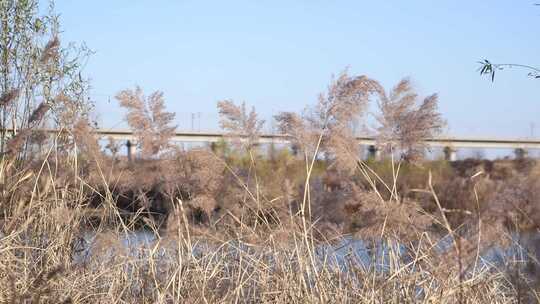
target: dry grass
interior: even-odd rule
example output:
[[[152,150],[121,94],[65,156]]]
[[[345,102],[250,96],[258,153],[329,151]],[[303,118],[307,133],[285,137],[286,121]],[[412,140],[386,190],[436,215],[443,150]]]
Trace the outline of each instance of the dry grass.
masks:
[[[423,154],[422,140],[440,132],[444,122],[437,110],[436,94],[419,101],[408,80],[403,80],[388,94],[378,82],[365,76],[350,76],[346,71],[334,78],[318,100],[301,114],[283,112],[275,117],[281,131],[292,139],[293,151],[273,149],[266,155],[257,143],[263,123],[255,111],[227,100],[218,103],[222,127],[242,146],[231,147],[225,143],[206,149],[185,151],[172,147],[169,141],[174,132],[174,113],[167,112],[161,91],[145,96],[139,87],[119,92],[116,98],[127,111],[126,121],[134,131],[142,156],[129,161],[118,154],[119,145],[111,140],[106,147],[112,155],[104,153],[89,118],[88,83],[80,74],[86,50],[62,46],[57,15],[42,16],[38,1],[0,1],[2,40],[18,42],[0,44],[1,70],[5,72],[0,82],[0,110],[1,118],[0,154],[0,303],[537,303],[540,278],[538,238],[540,203],[540,167],[525,159],[511,164],[493,163],[450,165],[445,162],[408,162]],[[356,120],[366,115],[367,104],[377,97],[379,104],[377,135],[381,144],[391,148],[388,158],[380,162],[362,161],[358,146],[352,145]],[[47,135],[38,130],[46,124],[55,124],[61,132]],[[153,236],[149,242],[126,241],[144,233]],[[498,260],[488,256],[496,251],[509,253]],[[12,136],[5,131],[9,126],[17,131]],[[394,152],[406,157],[394,158]]]
[[[411,208],[410,202],[381,201],[380,196],[360,189],[349,189],[344,209],[354,210],[357,219],[358,231],[370,251],[364,257],[359,250],[336,254],[331,248],[342,246],[338,240],[311,242],[316,223],[310,219],[306,230],[296,214],[289,213],[287,221],[293,224],[280,224],[262,234],[255,224],[240,217],[233,228],[233,235],[194,225],[190,220],[188,205],[179,199],[173,204],[167,230],[156,231],[155,239],[147,245],[136,244],[131,248],[119,241],[126,232],[126,222],[114,216],[121,211],[109,204],[110,212],[100,215],[114,218],[106,224],[96,226],[90,231],[97,236],[90,242],[82,240],[89,231],[85,192],[79,187],[56,187],[53,169],[45,162],[43,171],[15,172],[8,158],[3,159],[0,172],[11,175],[10,186],[4,188],[2,232],[0,243],[0,301],[8,303],[119,303],[420,303],[498,303],[535,302],[534,280],[518,262],[508,258],[505,268],[488,267],[479,262],[476,250],[484,250],[475,239],[459,235],[451,227],[449,233],[462,240],[461,257],[462,266],[458,267],[458,255],[454,250],[440,251],[437,245],[443,234],[429,232],[430,222],[444,220],[424,213],[417,207]],[[85,256],[84,249],[91,249],[91,254]],[[317,205],[315,196],[309,204]],[[196,169],[193,178],[198,179]]]
[[[371,97],[379,97],[382,113],[383,139],[406,153],[418,152],[421,140],[439,131],[442,125],[434,96],[426,98],[419,106],[407,80],[400,83],[387,98],[379,83],[364,76],[356,77],[343,73],[333,80],[314,106],[302,114],[280,113],[276,118],[282,131],[291,137],[298,153],[275,149],[265,155],[256,143],[262,124],[255,111],[226,100],[218,104],[224,128],[243,145],[230,148],[224,143],[220,151],[175,149],[169,145],[174,115],[165,111],[163,96],[158,91],[146,98],[140,89],[120,91],[117,98],[128,111],[127,120],[138,137],[143,156],[130,162],[117,155],[118,145],[111,141],[107,146],[113,156],[103,153],[90,123],[83,117],[72,116],[73,120],[60,134],[53,134],[40,157],[25,157],[24,151],[32,151],[32,128],[22,129],[8,144],[8,152],[0,160],[1,197],[0,208],[0,303],[533,303],[537,301],[538,276],[537,215],[540,204],[538,167],[522,161],[502,175],[495,164],[452,166],[445,162],[422,162],[420,166],[393,157],[377,163],[361,161],[357,147],[351,146],[353,121],[364,114]],[[486,257],[492,250],[526,248],[499,261]],[[148,243],[125,244],[124,237],[145,232],[154,238]],[[49,108],[39,105],[28,121],[41,121]],[[358,248],[345,246],[353,240]]]

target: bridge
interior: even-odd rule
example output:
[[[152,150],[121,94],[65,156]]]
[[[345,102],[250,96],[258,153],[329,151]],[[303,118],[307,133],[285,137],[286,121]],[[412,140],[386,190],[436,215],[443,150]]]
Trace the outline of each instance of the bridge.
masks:
[[[480,138],[444,137],[439,137],[435,138],[430,138],[425,140],[426,146],[432,148],[443,148],[447,160],[455,160],[457,155],[456,153],[458,148],[477,148],[500,149],[512,149],[516,152],[516,157],[522,157],[526,155],[526,151],[532,149],[540,149],[540,139],[521,139],[499,138],[490,138],[484,137]],[[197,143],[215,143],[223,140],[227,138],[227,134],[216,132],[177,132],[172,136],[171,140],[176,142]],[[137,139],[133,132],[129,130],[96,129],[95,134],[101,137],[105,137],[126,142],[127,152],[128,158],[131,158],[133,146]],[[290,137],[282,134],[263,134],[259,136],[258,144],[290,144]],[[379,153],[376,143],[375,137],[369,136],[358,136],[356,139],[359,145],[366,146],[371,157],[378,157]],[[52,133],[57,133],[61,131],[54,129],[46,129],[41,131]],[[7,129],[8,134],[14,131]]]
[[[425,143],[427,147],[436,148],[443,148],[447,159],[452,160],[456,159],[456,153],[458,148],[477,148],[500,149],[514,149],[517,157],[523,157],[528,149],[540,149],[540,139],[521,139],[499,138],[485,138],[438,137],[426,139]],[[172,138],[172,141],[180,142],[199,143],[215,143],[227,138],[227,135],[223,133],[199,132],[176,132]],[[128,156],[131,156],[132,143],[137,140],[132,131],[126,130],[115,130],[99,129],[95,131],[99,136],[108,137],[118,140],[125,140],[128,148]],[[289,136],[278,134],[263,134],[259,136],[258,144],[290,144]],[[376,138],[369,136],[360,136],[355,138],[360,145],[367,146],[371,156],[377,157],[378,153],[376,146]]]

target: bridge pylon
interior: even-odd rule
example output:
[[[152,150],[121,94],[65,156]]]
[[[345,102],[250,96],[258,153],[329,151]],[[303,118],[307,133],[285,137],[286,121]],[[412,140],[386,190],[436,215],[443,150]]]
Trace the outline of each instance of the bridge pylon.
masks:
[[[457,149],[453,147],[449,146],[445,146],[443,150],[444,154],[444,157],[446,161],[456,161],[457,159]]]

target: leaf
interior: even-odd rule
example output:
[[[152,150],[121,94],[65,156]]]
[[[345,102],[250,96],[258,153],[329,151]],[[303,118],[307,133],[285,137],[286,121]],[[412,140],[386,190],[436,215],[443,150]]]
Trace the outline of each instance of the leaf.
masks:
[[[34,30],[36,33],[40,32],[43,26],[43,23],[40,18],[36,18],[35,22],[34,23]]]
[[[480,70],[480,75],[482,75],[486,74],[487,66],[485,65],[483,65]]]

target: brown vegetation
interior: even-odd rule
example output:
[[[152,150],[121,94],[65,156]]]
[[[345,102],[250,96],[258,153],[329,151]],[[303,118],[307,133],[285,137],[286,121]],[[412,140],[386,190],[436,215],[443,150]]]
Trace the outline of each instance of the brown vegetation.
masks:
[[[219,102],[217,104],[221,118],[220,124],[223,130],[227,131],[231,137],[243,140],[243,143],[247,149],[251,149],[257,142],[261,130],[264,123],[264,121],[258,119],[254,107],[248,114],[245,103],[240,106],[235,105],[233,101],[229,100],[224,100]]]
[[[143,157],[155,156],[161,151],[169,147],[170,139],[174,134],[176,127],[171,125],[175,115],[174,113],[166,112],[164,100],[162,92],[154,92],[148,97],[144,97],[141,87],[136,87],[135,90],[125,90],[118,93],[115,97],[119,100],[120,106],[126,108],[128,112],[126,119],[134,134],[137,138],[141,151]]]
[[[429,95],[417,106],[417,95],[413,90],[409,79],[403,79],[393,88],[388,96],[382,92],[379,104],[380,114],[377,118],[380,124],[377,137],[381,145],[386,146],[386,149],[392,152],[396,151],[402,151],[402,158],[409,160],[414,160],[422,157],[426,148],[423,141],[429,138],[433,138],[440,133],[445,124],[441,116],[437,111],[438,98],[437,94]]]
[[[373,92],[377,83],[365,77],[350,77],[343,74],[319,100],[316,109],[303,116],[284,112],[277,117],[282,131],[287,131],[303,155],[294,155],[287,149],[273,149],[267,154],[256,143],[261,125],[254,110],[249,113],[230,102],[219,104],[224,125],[243,146],[214,145],[214,149],[181,150],[168,145],[172,115],[159,115],[166,112],[160,94],[152,95],[159,105],[152,119],[141,93],[122,91],[118,98],[128,107],[128,121],[149,148],[147,156],[130,161],[118,155],[118,145],[110,140],[107,146],[112,155],[103,152],[88,120],[79,120],[59,144],[44,159],[28,161],[5,154],[2,163],[3,185],[1,262],[0,297],[7,301],[77,302],[122,300],[129,302],[324,302],[334,301],[463,303],[468,298],[477,303],[535,300],[537,279],[536,250],[531,232],[538,230],[538,170],[533,161],[520,160],[513,162],[466,161],[462,162],[424,161],[420,165],[390,158],[366,162],[353,153],[353,149],[338,150],[340,139],[345,147],[352,135],[349,127],[354,111],[358,116]],[[525,263],[509,259],[503,271],[479,265],[483,254],[494,248],[509,248],[524,245],[532,255]],[[327,251],[350,237],[364,241],[368,249],[369,265],[363,264],[355,253],[342,259],[347,268],[337,268],[336,257]],[[149,229],[158,237],[151,246],[137,249],[125,247],[119,240],[120,235],[136,229]],[[89,231],[97,237],[90,244],[83,239]],[[428,133],[412,132],[419,142]],[[15,138],[29,136],[24,129]],[[84,250],[91,250],[90,257],[84,258]],[[12,149],[23,149],[10,141]],[[516,233],[524,237],[519,240],[512,238]],[[153,136],[164,129],[165,136]],[[168,149],[154,157],[164,146]],[[330,109],[323,115],[322,108]]]
[[[141,155],[129,160],[119,153],[119,144],[110,138],[104,152],[88,116],[84,80],[58,71],[77,71],[76,61],[69,61],[60,41],[55,17],[50,15],[46,29],[38,29],[36,1],[13,2],[0,2],[1,19],[10,21],[8,29],[2,27],[0,39],[19,38],[26,42],[15,51],[0,43],[1,69],[7,77],[0,81],[0,106],[3,130],[0,165],[0,303],[440,303],[537,303],[540,280],[538,237],[540,206],[540,166],[534,160],[449,162],[421,160],[424,139],[440,133],[445,123],[436,109],[438,101],[436,94],[419,101],[407,78],[387,93],[378,82],[365,76],[351,76],[345,71],[332,80],[325,93],[301,114],[284,112],[275,117],[281,132],[290,138],[294,149],[270,147],[268,151],[257,143],[263,123],[254,110],[227,100],[218,103],[222,126],[230,135],[222,142],[213,144],[212,149],[181,150],[169,141],[174,132],[174,114],[166,111],[162,92],[155,92],[146,98],[140,88],[118,92],[117,100],[127,111],[126,120],[136,136]],[[353,124],[366,115],[367,104],[375,99],[379,105],[377,137],[389,153],[380,161],[362,159],[354,138]],[[488,257],[489,252],[526,248],[501,259],[500,263]],[[152,241],[124,244],[122,237],[152,234]],[[57,134],[41,134],[40,127],[53,122],[62,130]],[[11,68],[24,64],[29,74],[48,77],[24,78]],[[15,131],[12,135],[4,131],[10,121]],[[346,247],[347,242],[355,242],[358,248]],[[31,65],[23,58],[33,58]]]

